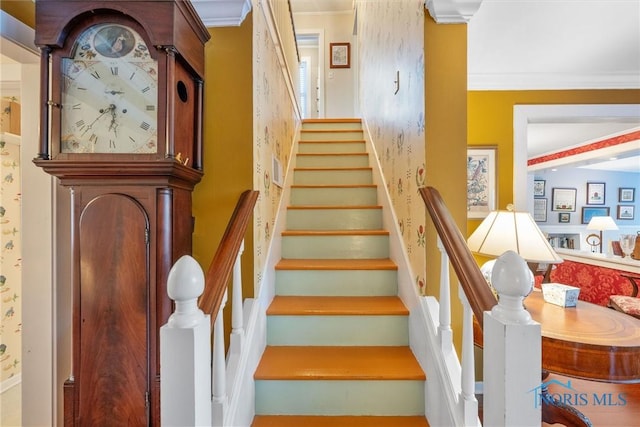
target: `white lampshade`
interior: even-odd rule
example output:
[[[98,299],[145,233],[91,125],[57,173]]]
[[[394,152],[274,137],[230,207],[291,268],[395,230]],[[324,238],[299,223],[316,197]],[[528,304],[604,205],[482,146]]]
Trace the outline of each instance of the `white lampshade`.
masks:
[[[593,216],[588,224],[586,229],[603,231],[608,230],[618,230],[618,227],[611,216]]]
[[[471,251],[483,256],[500,256],[509,249],[517,253],[528,262],[547,263],[559,263],[563,261],[553,249],[544,235],[528,212],[517,212],[509,210],[491,212],[467,240],[468,245]]]

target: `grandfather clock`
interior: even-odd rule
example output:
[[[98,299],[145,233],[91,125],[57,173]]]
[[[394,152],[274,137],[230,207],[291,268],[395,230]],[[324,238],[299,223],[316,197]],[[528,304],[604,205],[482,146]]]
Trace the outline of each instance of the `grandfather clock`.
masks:
[[[160,425],[159,329],[171,314],[171,303],[166,294],[166,280],[171,266],[180,256],[191,253],[192,217],[192,190],[202,177],[202,126],[204,46],[210,36],[189,1],[167,0],[112,0],[106,1],[42,0],[36,1],[36,44],[41,48],[41,142],[35,163],[69,190],[71,232],[58,238],[67,240],[72,268],[69,286],[72,294],[72,372],[64,387],[64,425],[91,426]]]

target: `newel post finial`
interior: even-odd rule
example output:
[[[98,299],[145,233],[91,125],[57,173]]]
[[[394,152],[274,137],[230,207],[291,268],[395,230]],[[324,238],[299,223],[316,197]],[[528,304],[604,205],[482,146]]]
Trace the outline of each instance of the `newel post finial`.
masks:
[[[188,255],[184,255],[175,263],[168,274],[167,285],[167,292],[170,298],[175,301],[175,312],[168,318],[168,326],[172,328],[187,328],[192,327],[201,322],[204,317],[204,313],[198,308],[197,301],[199,296],[203,293],[205,280],[203,271],[195,259]]]
[[[524,298],[530,293],[533,287],[534,279],[532,272],[528,267],[525,260],[514,251],[509,250],[500,256],[496,261],[492,270],[491,277],[491,284],[495,288],[499,295],[498,304],[494,306],[491,312],[498,319],[507,323],[522,324],[527,324],[533,322],[529,312],[524,309],[523,302]]]

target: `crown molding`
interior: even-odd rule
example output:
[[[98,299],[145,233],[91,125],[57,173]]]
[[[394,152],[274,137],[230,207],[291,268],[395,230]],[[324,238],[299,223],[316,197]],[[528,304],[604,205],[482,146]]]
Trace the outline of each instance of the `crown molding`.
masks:
[[[433,19],[440,24],[445,24],[466,23],[470,20],[480,7],[482,0],[427,0],[425,5]]]
[[[636,73],[604,74],[548,73],[474,73],[469,72],[467,80],[467,89],[476,91],[493,90],[563,90],[631,89],[640,89],[640,79]]]
[[[191,0],[191,2],[206,27],[216,27],[237,26],[241,25],[247,15],[252,7],[250,0]]]

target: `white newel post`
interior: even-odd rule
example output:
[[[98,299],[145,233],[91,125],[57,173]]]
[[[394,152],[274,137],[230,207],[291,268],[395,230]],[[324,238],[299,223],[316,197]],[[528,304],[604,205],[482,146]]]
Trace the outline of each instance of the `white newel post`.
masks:
[[[451,310],[450,287],[449,258],[439,236],[437,239],[437,246],[440,252],[440,268],[439,313],[439,317],[438,336],[441,348],[444,351],[449,352],[453,351],[453,335],[451,325]]]
[[[489,312],[484,312],[484,424],[490,426],[541,426],[541,410],[538,397],[541,383],[541,325],[533,320],[523,306],[523,299],[531,291],[533,284],[533,276],[526,263],[519,255],[512,251],[507,251],[497,259],[491,275],[491,283],[499,295],[498,304]]]
[[[170,298],[175,301],[175,311],[169,318],[168,322],[161,327],[160,334],[161,402],[161,414],[162,424],[166,426],[209,426],[211,421],[210,338],[209,316],[204,314],[197,306],[197,300],[204,290],[204,274],[198,263],[192,257],[185,255],[178,260],[171,269],[168,276],[167,291]]]
[[[241,256],[244,250],[244,241],[243,239],[234,266],[233,274],[232,297],[232,328],[230,340],[230,354],[236,355],[241,353],[243,344],[244,334],[243,316],[242,295]]]

